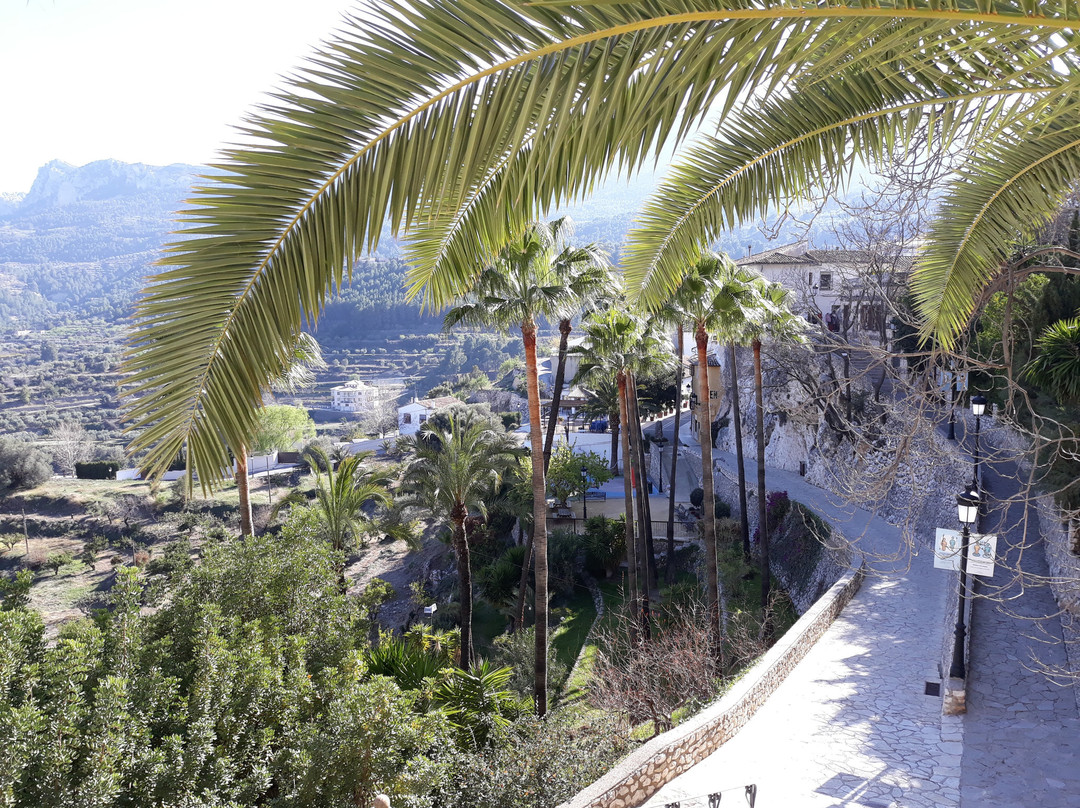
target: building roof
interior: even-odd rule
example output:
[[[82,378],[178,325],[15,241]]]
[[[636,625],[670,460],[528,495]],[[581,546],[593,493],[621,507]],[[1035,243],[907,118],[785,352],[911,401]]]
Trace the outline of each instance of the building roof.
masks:
[[[721,363],[718,357],[713,351],[709,351],[707,355],[707,359],[709,367],[722,367]],[[698,366],[698,361],[695,355],[690,360],[688,364],[692,366]]]
[[[462,403],[460,400],[452,396],[444,396],[433,398],[414,401],[402,406],[402,408],[413,405],[418,405],[429,410],[436,410],[445,408]]]
[[[755,265],[815,265],[819,266],[840,265],[858,266],[870,264],[874,257],[870,251],[864,250],[827,249],[822,250],[806,249],[806,242],[796,242],[777,247],[739,259],[735,263],[740,266]],[[908,256],[899,256],[896,262],[896,268],[906,272],[912,266],[912,258]]]

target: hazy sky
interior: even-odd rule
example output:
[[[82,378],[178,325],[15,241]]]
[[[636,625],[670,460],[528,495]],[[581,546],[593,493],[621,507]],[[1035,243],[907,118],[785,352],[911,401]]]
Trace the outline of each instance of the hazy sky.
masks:
[[[230,128],[251,108],[334,29],[343,12],[357,5],[351,0],[0,0],[0,192],[26,192],[41,165],[55,158],[78,165],[104,158],[153,164],[186,163],[201,164],[213,159],[218,148],[234,138]]]

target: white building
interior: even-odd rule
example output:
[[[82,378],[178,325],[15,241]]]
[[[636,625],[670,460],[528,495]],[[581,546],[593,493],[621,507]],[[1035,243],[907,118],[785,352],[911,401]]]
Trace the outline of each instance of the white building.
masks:
[[[353,380],[331,389],[332,400],[331,409],[341,412],[366,413],[396,402],[406,387],[401,379],[376,379],[367,381],[361,380]]]
[[[737,260],[736,264],[757,271],[770,281],[781,283],[792,291],[792,309],[810,319],[820,318],[824,325],[834,331],[862,331],[871,334],[879,333],[887,324],[887,299],[895,299],[906,280],[912,263],[909,255],[899,253],[891,256],[877,255],[861,250],[811,250],[806,241],[781,246]]]
[[[445,396],[423,400],[415,400],[398,408],[398,414],[399,434],[404,435],[416,434],[434,411],[463,403],[458,399],[451,396]]]

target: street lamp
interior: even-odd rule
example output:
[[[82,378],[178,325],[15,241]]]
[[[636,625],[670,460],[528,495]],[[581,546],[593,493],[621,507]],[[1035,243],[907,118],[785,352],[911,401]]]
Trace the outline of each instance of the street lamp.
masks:
[[[581,474],[583,493],[582,503],[583,509],[583,520],[587,520],[587,494],[588,486],[587,484],[588,470],[587,466],[583,464],[581,467]]]
[[[980,434],[981,418],[985,411],[987,403],[987,398],[980,394],[971,397],[970,403],[972,412],[975,417],[975,426],[974,467],[972,485],[972,489],[976,491],[981,491],[979,475],[980,455],[980,447],[979,442]]]
[[[966,679],[964,644],[966,632],[965,615],[966,600],[968,547],[970,538],[969,527],[976,522],[981,501],[977,490],[968,489],[957,496],[958,518],[962,525],[961,556],[957,620],[955,626],[953,655],[949,675],[952,678]]]
[[[955,418],[957,385],[957,374],[954,368],[950,373],[950,380],[949,419],[947,440],[956,440],[955,433]]]

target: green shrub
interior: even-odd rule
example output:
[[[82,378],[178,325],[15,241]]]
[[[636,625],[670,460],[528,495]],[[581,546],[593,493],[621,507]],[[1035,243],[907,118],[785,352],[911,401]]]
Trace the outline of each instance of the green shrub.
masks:
[[[494,563],[484,566],[477,571],[475,579],[481,594],[488,602],[496,606],[507,606],[514,600],[516,590],[520,582],[521,570],[526,548],[522,545],[515,545],[502,554]]]
[[[726,519],[731,517],[732,511],[731,505],[722,499],[718,495],[714,495],[714,513],[716,519]]]
[[[53,570],[54,575],[57,575],[60,568],[70,563],[74,560],[71,554],[67,552],[59,552],[57,553],[50,553],[46,558],[44,564],[45,567]]]
[[[507,683],[508,687],[524,697],[532,693],[535,667],[535,629],[531,626],[509,634],[501,635],[493,641],[492,664],[511,669],[512,673]],[[548,672],[548,683],[563,681],[569,673],[568,667],[557,658],[549,649]]]
[[[16,491],[34,488],[49,479],[52,474],[51,462],[44,452],[29,442],[9,437],[0,437],[0,498]]]
[[[498,415],[504,427],[508,431],[515,430],[521,426],[521,413],[517,412],[500,412]]]
[[[447,765],[448,776],[435,795],[434,808],[551,808],[562,803],[603,774],[629,750],[627,735],[613,721],[602,719],[582,723],[554,713],[543,719],[525,715],[511,725],[493,732],[491,747],[482,753],[458,753]]]
[[[115,480],[117,472],[120,468],[120,464],[117,461],[108,460],[104,461],[75,462],[75,476],[79,479],[90,479]]]
[[[548,535],[548,547],[549,590],[552,596],[569,592],[574,588],[576,581],[577,558],[581,548],[581,538],[572,532],[563,530],[557,530]]]
[[[585,565],[588,572],[598,578],[605,577],[617,568],[625,553],[625,517],[621,516],[615,520],[602,516],[595,516],[586,520],[584,541],[585,553]]]
[[[704,500],[704,490],[701,488],[696,488],[691,491],[690,498],[691,505],[697,508],[700,508]]]

